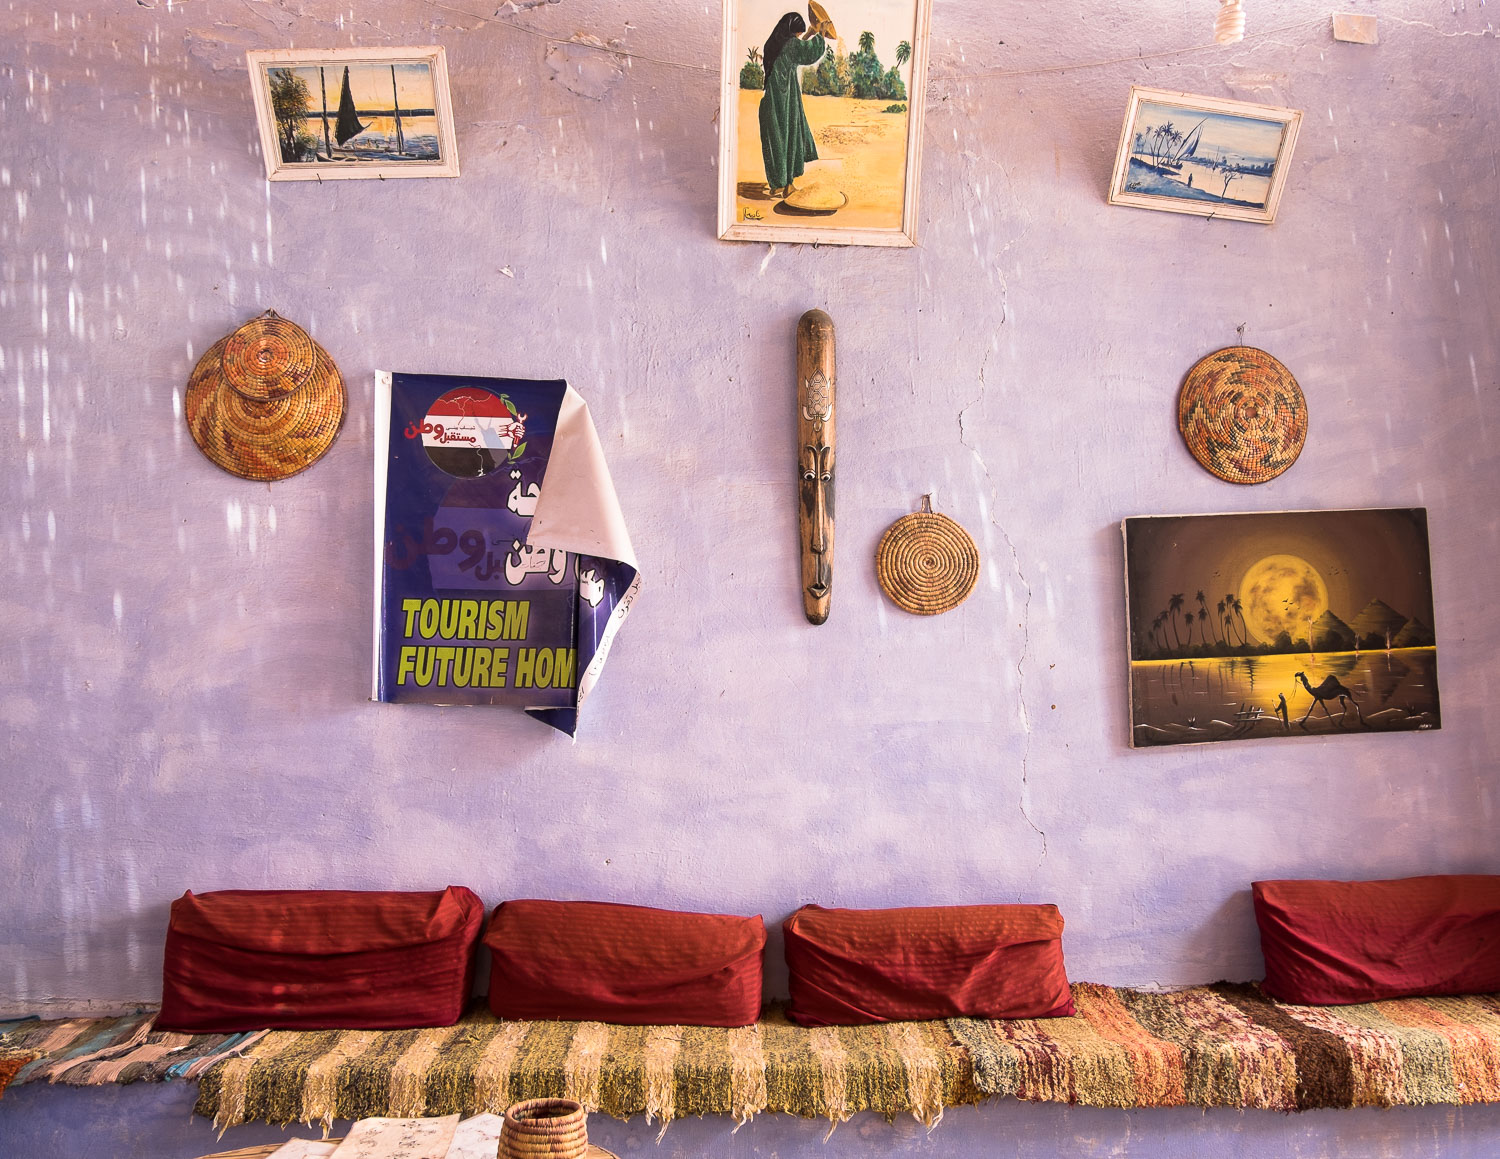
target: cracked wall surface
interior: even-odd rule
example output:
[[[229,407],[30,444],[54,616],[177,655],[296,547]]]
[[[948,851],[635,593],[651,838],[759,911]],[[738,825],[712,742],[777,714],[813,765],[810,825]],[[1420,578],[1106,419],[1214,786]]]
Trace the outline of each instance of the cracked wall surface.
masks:
[[[1383,4],[1378,48],[1333,43],[1324,8],[1302,0],[1258,0],[1244,45],[1164,55],[1208,40],[1213,5],[1104,3],[1087,7],[936,0],[916,250],[725,244],[713,239],[719,22],[717,5],[284,0],[58,3],[0,8],[0,467],[6,804],[0,824],[0,1006],[32,1010],[154,999],[168,902],[189,887],[475,888],[485,897],[579,897],[782,918],[804,901],[858,906],[1040,900],[1062,907],[1070,973],[1103,983],[1164,985],[1260,975],[1247,885],[1253,878],[1494,871],[1497,495],[1496,41],[1482,5]],[[572,745],[515,714],[367,704],[373,370],[567,377],[590,403],[645,572],[645,587]],[[1128,751],[1120,519],[1130,515],[1417,504],[1430,509],[1444,720],[1440,733]],[[429,44],[447,47],[463,170],[457,181],[266,183],[242,55],[248,48]],[[1272,228],[1107,206],[1105,192],[1130,83],[1295,104],[1307,113],[1280,218]],[[350,416],[330,456],[304,475],[266,487],[222,475],[191,444],[180,414],[187,373],[209,344],[267,306],[305,325],[344,371]],[[1185,370],[1240,327],[1294,370],[1311,404],[1311,437],[1294,469],[1260,488],[1225,485],[1194,464],[1175,431],[1174,400]],[[797,592],[793,383],[795,319],[817,305],[837,323],[840,412],[838,550],[831,621],[807,626]],[[976,537],[983,562],[978,590],[952,614],[912,618],[883,599],[871,563],[880,533],[926,495]]]

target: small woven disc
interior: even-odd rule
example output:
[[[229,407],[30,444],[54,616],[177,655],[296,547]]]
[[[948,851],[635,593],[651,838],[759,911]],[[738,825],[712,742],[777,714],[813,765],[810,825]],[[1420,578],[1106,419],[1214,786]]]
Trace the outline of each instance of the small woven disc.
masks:
[[[266,401],[288,396],[301,389],[315,371],[316,345],[304,329],[270,310],[238,328],[228,339],[223,356],[223,377],[230,387],[249,398],[260,401]]]
[[[314,343],[314,366],[306,384],[293,395],[258,401],[230,388],[224,381],[221,364],[232,336],[219,340],[199,361],[190,378],[185,397],[185,416],[192,438],[207,457],[228,472],[247,479],[269,481],[284,479],[310,466],[328,450],[340,430],[346,407],[346,389],[340,374],[327,354]]]
[[[1265,482],[1288,470],[1302,450],[1309,427],[1306,400],[1292,373],[1272,355],[1253,347],[1235,345],[1204,357],[1189,371],[1179,397],[1179,427],[1190,452],[1209,471],[1225,481],[1246,484]]]
[[[934,615],[953,609],[969,596],[978,580],[979,554],[972,537],[957,523],[944,515],[921,511],[900,518],[884,533],[876,550],[876,575],[883,590],[898,606],[913,614]]]

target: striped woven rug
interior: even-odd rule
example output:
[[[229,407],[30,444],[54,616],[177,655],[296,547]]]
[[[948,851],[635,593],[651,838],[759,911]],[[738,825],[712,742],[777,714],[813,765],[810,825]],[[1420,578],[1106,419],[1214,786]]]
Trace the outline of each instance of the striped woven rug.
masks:
[[[1149,993],[1089,984],[1073,985],[1076,1018],[1004,1022],[952,1019],[950,1025],[972,1060],[975,1084],[987,1094],[1106,1107],[1191,1106],[1257,1108],[1285,1111],[1338,1107],[1500,1102],[1500,996],[1407,999],[1338,1007],[1293,1006],[1272,1002],[1253,984],[1221,983],[1172,993]]]
[[[196,1078],[210,1067],[252,1045],[269,1032],[193,1035],[156,1032],[152,1026],[155,1010],[143,1010],[127,1016],[46,1021],[30,1019],[0,1023],[0,1060],[7,1055],[25,1059],[11,1077],[14,1084],[42,1081],[84,1086]]]
[[[722,1114],[743,1121],[764,1110],[841,1121],[858,1111],[873,1110],[889,1117],[908,1112],[932,1126],[947,1106],[983,1101],[966,1054],[943,1021],[807,1030],[793,1026],[773,1007],[753,1026],[735,1029],[670,1026],[634,1027],[588,1022],[501,1022],[479,1009],[452,1028],[410,1031],[274,1032],[240,1057],[204,1074],[196,1110],[222,1128],[257,1119],[275,1123],[329,1121],[334,1118],[496,1113],[525,1098],[566,1097],[620,1118],[643,1114],[663,1124],[687,1115]]]
[[[1255,986],[1223,983],[1171,993],[1150,993],[1083,983],[1072,986],[1077,1013],[1073,1018],[997,1022],[971,1019],[812,1030],[795,1027],[774,1006],[752,1027],[730,1030],[688,1027],[626,1027],[584,1022],[500,1022],[478,1008],[455,1027],[404,1031],[265,1032],[190,1036],[153,1032],[148,1011],[119,1019],[0,1023],[0,1057],[38,1056],[18,1069],[14,1082],[52,1081],[80,1085],[198,1078],[197,1111],[224,1127],[258,1119],[274,1123],[494,1111],[529,1097],[570,1097],[619,1118],[643,1114],[664,1124],[685,1115],[724,1114],[742,1121],[763,1110],[840,1121],[859,1111],[915,1116],[930,1126],[946,1108],[998,1097],[1122,1108],[1193,1105],[1294,1111],[1311,1108],[1500,1102],[1500,996],[1410,999],[1334,1008],[1297,1007],[1270,1002]]]

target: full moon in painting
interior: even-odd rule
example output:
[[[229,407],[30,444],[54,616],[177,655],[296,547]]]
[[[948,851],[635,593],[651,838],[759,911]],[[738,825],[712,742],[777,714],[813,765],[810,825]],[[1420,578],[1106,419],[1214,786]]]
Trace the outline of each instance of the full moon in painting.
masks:
[[[1250,567],[1240,584],[1239,597],[1243,604],[1245,621],[1251,632],[1262,641],[1270,643],[1284,630],[1294,639],[1310,636],[1310,625],[1327,610],[1329,602],[1328,590],[1322,576],[1305,560],[1296,555],[1276,554],[1261,559]]]

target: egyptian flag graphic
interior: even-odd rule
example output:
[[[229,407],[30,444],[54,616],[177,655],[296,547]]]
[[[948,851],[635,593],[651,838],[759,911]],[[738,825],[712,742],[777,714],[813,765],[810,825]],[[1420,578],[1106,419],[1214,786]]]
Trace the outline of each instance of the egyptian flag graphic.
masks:
[[[519,414],[505,397],[477,387],[464,387],[445,393],[434,402],[426,414],[421,430],[423,447],[433,464],[448,474],[463,478],[476,478],[491,473],[508,460],[515,448],[525,444],[525,416]]]

